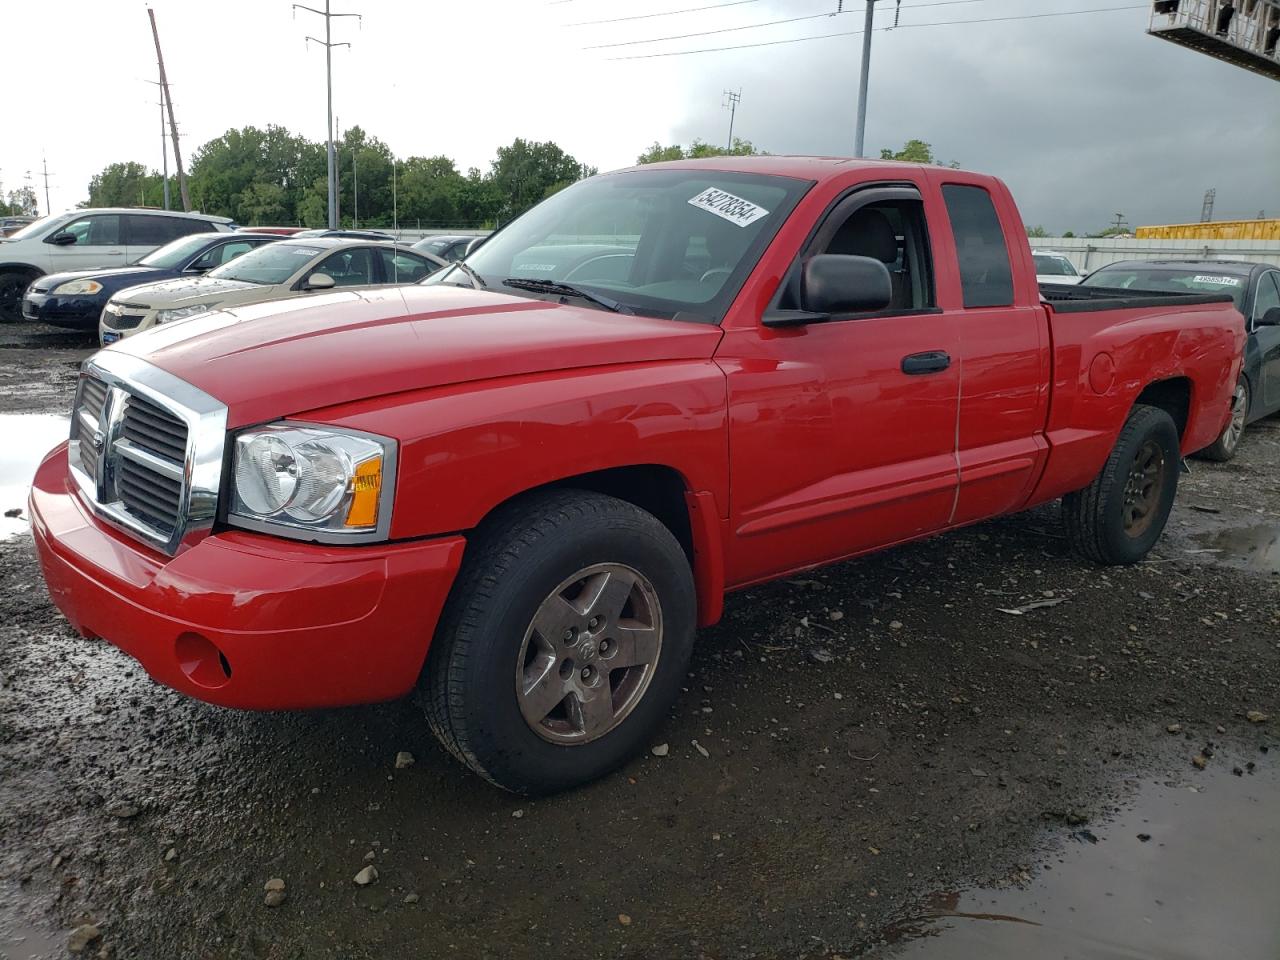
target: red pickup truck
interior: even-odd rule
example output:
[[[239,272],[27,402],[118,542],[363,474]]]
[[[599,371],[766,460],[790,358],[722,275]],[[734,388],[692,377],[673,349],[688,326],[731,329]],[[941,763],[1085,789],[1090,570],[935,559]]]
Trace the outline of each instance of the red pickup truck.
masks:
[[[683,683],[696,628],[719,619],[725,592],[1061,498],[1067,534],[1083,555],[1106,565],[1140,560],[1163,532],[1183,455],[1212,443],[1227,422],[1245,329],[1228,297],[1038,287],[1021,218],[1005,186],[989,176],[898,163],[796,158],[727,158],[641,167],[583,181],[550,198],[428,284],[241,307],[172,324],[97,353],[83,365],[69,439],[40,465],[30,499],[35,541],[52,598],[81,634],[105,638],[137,659],[156,680],[215,704],[263,710],[372,702],[417,692],[433,731],[463,763],[501,787],[525,794],[563,789],[602,775],[649,743]]]

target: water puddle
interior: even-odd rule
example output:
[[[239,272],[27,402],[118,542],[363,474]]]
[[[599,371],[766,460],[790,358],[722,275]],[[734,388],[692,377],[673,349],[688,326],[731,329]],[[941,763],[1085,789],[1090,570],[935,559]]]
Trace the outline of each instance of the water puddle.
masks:
[[[48,451],[68,436],[69,422],[66,417],[29,414],[0,414],[0,540],[8,539],[28,530],[27,499],[32,477],[40,461]],[[21,515],[14,517],[4,515],[15,510],[21,510]]]
[[[879,960],[1021,960],[1052,957],[1079,960],[1192,960],[1198,958],[1277,960],[1280,950],[1280,774],[1261,767],[1233,776],[1230,761],[1216,760],[1209,770],[1192,778],[1191,785],[1150,784],[1141,789],[1132,808],[1113,822],[1076,831],[1066,850],[1028,888],[939,895],[924,915],[889,932],[892,945],[871,955]]]
[[[1202,546],[1200,552],[1211,554],[1215,561],[1231,566],[1262,573],[1280,574],[1280,524],[1261,523],[1255,526],[1213,530],[1193,535],[1192,539]]]

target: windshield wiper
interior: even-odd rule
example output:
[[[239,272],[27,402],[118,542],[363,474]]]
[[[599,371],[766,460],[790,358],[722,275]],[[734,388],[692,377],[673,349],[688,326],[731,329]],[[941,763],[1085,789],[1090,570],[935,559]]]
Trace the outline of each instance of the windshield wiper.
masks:
[[[612,312],[634,316],[635,311],[627,305],[607,297],[589,292],[573,285],[557,281],[516,277],[503,280],[504,285],[515,288],[556,295],[577,297],[596,304]]]
[[[480,289],[487,288],[488,284],[484,280],[479,274],[459,259],[452,264],[463,271],[470,281],[473,288]]]

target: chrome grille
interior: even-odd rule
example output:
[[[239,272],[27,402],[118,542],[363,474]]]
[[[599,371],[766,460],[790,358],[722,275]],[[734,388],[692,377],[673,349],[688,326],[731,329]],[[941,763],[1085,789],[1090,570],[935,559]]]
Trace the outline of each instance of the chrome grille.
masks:
[[[133,329],[139,326],[144,318],[145,314],[116,314],[104,313],[103,316],[104,325],[108,328],[118,330]]]
[[[72,421],[69,460],[73,478],[96,514],[134,536],[172,554],[178,552],[190,532],[211,526],[216,511],[225,437],[226,407],[192,386],[132,355],[106,351],[85,362]]]

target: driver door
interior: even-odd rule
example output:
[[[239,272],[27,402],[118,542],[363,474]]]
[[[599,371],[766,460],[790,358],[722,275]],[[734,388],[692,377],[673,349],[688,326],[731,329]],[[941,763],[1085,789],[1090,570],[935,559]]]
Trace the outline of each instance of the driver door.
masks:
[[[726,573],[732,587],[938,531],[948,525],[960,483],[956,447],[960,383],[960,345],[954,317],[937,308],[925,204],[916,188],[894,185],[857,189],[833,206],[784,279],[776,303],[785,309],[799,309],[798,273],[806,257],[824,252],[878,258],[890,272],[894,294],[890,309],[791,327],[738,327],[728,331],[715,359],[727,375],[730,418],[731,530]]]
[[[94,214],[72,220],[44,241],[50,246],[51,273],[87,269],[123,266],[126,262],[126,248],[123,241],[121,217],[114,214]],[[54,237],[67,237],[74,238],[69,242],[53,242]]]

